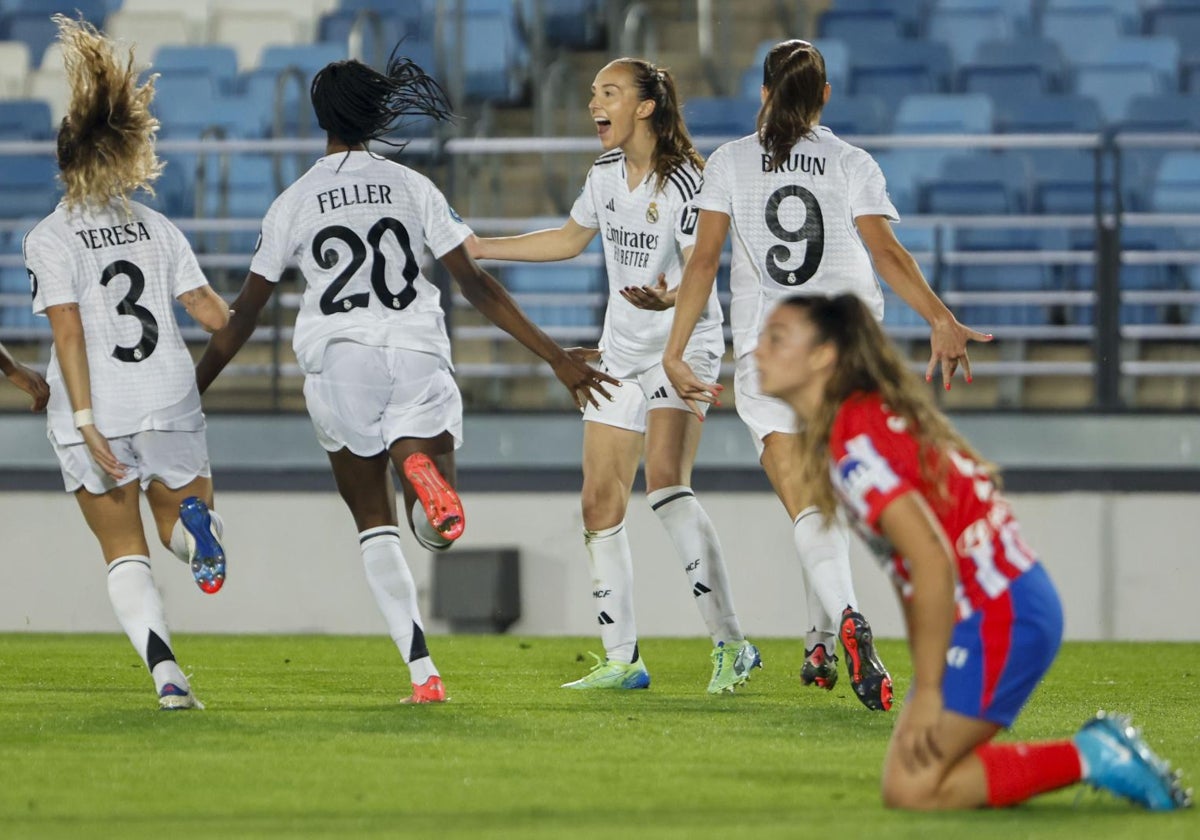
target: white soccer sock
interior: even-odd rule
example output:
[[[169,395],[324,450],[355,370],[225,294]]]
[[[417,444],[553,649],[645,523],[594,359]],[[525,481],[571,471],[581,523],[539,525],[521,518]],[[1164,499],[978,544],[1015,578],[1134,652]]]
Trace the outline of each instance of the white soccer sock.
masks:
[[[191,559],[190,552],[188,548],[186,531],[181,520],[177,519],[173,527],[169,545],[170,550],[181,560],[186,563],[190,563]],[[209,515],[219,542],[223,537],[223,520],[215,510],[209,509]]]
[[[584,535],[592,578],[593,598],[599,602],[597,614],[602,642],[609,660],[628,663],[635,661],[637,654],[637,636],[634,614],[632,556],[623,521],[614,527],[595,531],[585,530]]]
[[[399,528],[387,526],[365,530],[358,535],[368,584],[385,619],[391,635],[410,670],[412,683],[423,684],[438,672],[427,649],[418,609],[416,586],[402,552]]]
[[[713,642],[739,643],[745,639],[737,619],[720,542],[712,522],[689,486],[671,486],[647,493],[647,500],[667,531],[685,568],[694,598]]]
[[[419,500],[414,502],[412,510],[412,518],[414,534],[420,544],[431,551],[444,551],[452,545],[453,541],[445,538],[429,521]]]
[[[172,651],[161,598],[153,580],[149,558],[141,555],[128,555],[116,559],[107,566],[107,589],[115,615],[138,654],[151,672],[157,692],[168,682],[188,690],[188,682],[176,663]]]
[[[806,642],[809,646],[819,633],[830,653],[843,610],[848,606],[854,609],[857,602],[853,587],[849,562],[849,532],[847,527],[838,517],[828,521],[814,506],[800,512],[794,522],[794,541],[803,567],[809,613],[809,623],[814,628]]]

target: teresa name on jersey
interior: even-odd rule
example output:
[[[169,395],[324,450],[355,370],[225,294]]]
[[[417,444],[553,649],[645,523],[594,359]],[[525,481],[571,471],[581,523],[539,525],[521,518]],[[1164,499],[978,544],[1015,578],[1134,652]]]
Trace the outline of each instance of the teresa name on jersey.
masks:
[[[323,214],[330,210],[334,210],[343,207],[364,204],[392,204],[391,186],[382,184],[355,184],[347,186],[340,186],[317,194],[319,210]]]
[[[640,231],[630,231],[606,221],[605,239],[612,243],[611,260],[622,266],[637,268],[644,268],[649,265],[651,257],[659,246],[659,234]]]
[[[88,228],[72,231],[82,241],[85,247],[91,250],[143,241],[149,241],[151,237],[147,227],[140,221],[135,221],[126,224],[96,228]]]

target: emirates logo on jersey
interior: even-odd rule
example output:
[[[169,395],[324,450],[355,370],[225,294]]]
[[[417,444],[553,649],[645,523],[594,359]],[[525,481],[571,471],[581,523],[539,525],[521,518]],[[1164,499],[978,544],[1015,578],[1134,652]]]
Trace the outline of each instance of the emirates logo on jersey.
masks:
[[[645,217],[647,222],[651,224],[657,223],[659,219],[659,214],[656,202],[651,202],[647,208]]]

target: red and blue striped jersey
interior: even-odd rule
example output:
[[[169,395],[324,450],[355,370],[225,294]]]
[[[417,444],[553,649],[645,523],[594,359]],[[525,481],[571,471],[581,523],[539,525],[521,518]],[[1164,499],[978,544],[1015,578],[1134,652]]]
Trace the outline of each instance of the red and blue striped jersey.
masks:
[[[956,597],[960,620],[1007,592],[1010,582],[1037,563],[1035,554],[1024,544],[1010,507],[986,473],[972,459],[957,451],[947,453],[944,494],[922,476],[920,447],[903,418],[891,413],[878,393],[857,393],[848,398],[838,410],[830,435],[831,474],[835,490],[852,523],[906,598],[912,593],[907,561],[898,555],[881,532],[879,522],[884,510],[896,499],[914,490],[925,498],[946,535],[955,555],[957,578]]]

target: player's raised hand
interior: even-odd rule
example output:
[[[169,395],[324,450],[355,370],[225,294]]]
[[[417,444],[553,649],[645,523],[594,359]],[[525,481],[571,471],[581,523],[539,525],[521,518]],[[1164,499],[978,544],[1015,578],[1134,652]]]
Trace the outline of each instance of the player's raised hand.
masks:
[[[661,311],[673,308],[675,301],[675,293],[668,289],[665,274],[660,273],[655,285],[635,286],[624,287],[620,291],[622,297],[636,307],[647,310]]]
[[[38,372],[19,363],[16,363],[14,369],[8,376],[9,380],[19,388],[29,394],[32,399],[31,411],[39,412],[45,409],[49,396],[49,388],[45,380]]]
[[[82,427],[80,432],[94,461],[112,478],[119,481],[125,477],[128,468],[117,460],[111,449],[108,441],[98,430],[95,425],[90,424]]]
[[[708,383],[698,378],[688,363],[681,359],[672,359],[664,358],[662,364],[672,385],[698,419],[703,423],[704,415],[697,404],[701,402],[720,406],[719,397],[724,387],[717,383]]]
[[[931,356],[925,375],[926,382],[931,381],[938,366],[941,366],[943,383],[946,390],[951,390],[951,381],[959,365],[962,365],[966,382],[971,384],[972,378],[967,347],[968,341],[976,341],[986,343],[993,341],[993,335],[979,332],[963,325],[952,317],[949,321],[936,324],[932,327],[930,336]]]
[[[563,351],[561,357],[551,365],[555,375],[570,392],[577,408],[582,410],[587,402],[598,408],[599,403],[596,397],[597,393],[610,401],[611,395],[604,385],[620,386],[619,380],[591,366],[588,361],[600,359],[599,351],[586,348],[572,348]]]

